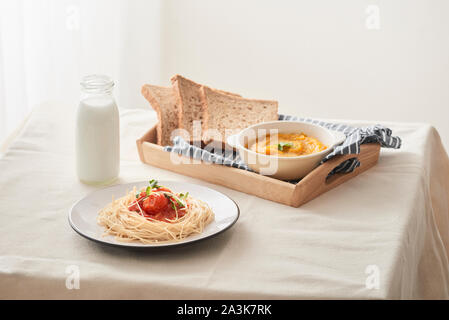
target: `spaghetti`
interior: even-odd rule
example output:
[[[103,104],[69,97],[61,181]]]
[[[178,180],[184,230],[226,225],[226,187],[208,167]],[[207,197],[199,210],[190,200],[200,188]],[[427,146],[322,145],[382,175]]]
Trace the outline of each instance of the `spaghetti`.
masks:
[[[191,235],[201,233],[207,225],[214,220],[214,214],[210,208],[206,203],[187,194],[179,194],[173,193],[170,189],[157,185],[157,181],[151,180],[149,186],[145,189],[139,191],[135,188],[125,196],[114,200],[99,212],[97,219],[98,223],[106,228],[105,235],[113,235],[119,241],[123,241],[128,242],[136,240],[146,244],[174,241],[179,241]]]

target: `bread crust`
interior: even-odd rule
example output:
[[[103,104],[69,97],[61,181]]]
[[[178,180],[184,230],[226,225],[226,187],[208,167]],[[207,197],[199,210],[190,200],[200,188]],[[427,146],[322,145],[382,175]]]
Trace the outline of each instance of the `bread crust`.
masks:
[[[170,138],[171,132],[179,127],[179,125],[177,117],[173,117],[173,114],[178,114],[178,107],[174,96],[173,95],[172,88],[145,84],[142,86],[141,93],[150,104],[157,114],[158,120],[157,129],[157,145],[172,145]],[[163,103],[165,107],[161,107]]]
[[[207,119],[208,115],[202,100],[201,88],[205,86],[177,74],[170,79],[172,83],[174,93],[176,97],[177,105],[179,106],[178,111],[178,120],[180,128],[187,130],[192,138],[195,134],[193,131],[193,120],[200,120],[202,133],[204,133],[207,129]],[[240,95],[238,94],[216,89],[208,88],[226,95],[240,97]],[[190,86],[192,92],[186,93]],[[192,99],[196,99],[197,103],[193,102]]]
[[[176,115],[176,116],[178,120],[178,127],[185,130],[185,126],[182,120],[183,120],[183,111],[186,107],[183,107],[183,99],[181,94],[180,85],[180,84],[177,77],[181,77],[177,75],[171,78],[171,80],[173,93],[175,97],[177,106],[178,106],[178,111]]]
[[[226,142],[226,129],[231,129],[237,132],[251,125],[261,122],[274,121],[278,120],[278,102],[273,100],[248,99],[237,96],[230,96],[204,86],[200,88],[201,98],[206,116],[205,120],[204,133],[211,129],[219,130],[222,137],[221,142],[205,134],[202,139],[209,142],[213,140],[224,143]],[[227,116],[223,120],[217,112],[221,111]],[[218,124],[224,124],[225,128],[218,128]],[[228,124],[233,121],[233,126]],[[246,117],[242,122],[242,116]],[[253,119],[250,118],[252,115]]]

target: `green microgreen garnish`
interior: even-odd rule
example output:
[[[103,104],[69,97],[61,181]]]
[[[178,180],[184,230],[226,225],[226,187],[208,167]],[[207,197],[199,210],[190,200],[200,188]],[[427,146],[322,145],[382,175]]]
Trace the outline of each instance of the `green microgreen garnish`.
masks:
[[[284,148],[288,148],[293,147],[293,143],[289,142],[280,142],[278,145],[278,150],[283,151],[284,151]]]
[[[164,194],[172,203],[176,204],[177,203],[180,206],[184,208],[186,206],[185,203],[182,202],[181,199],[176,196],[176,195],[168,193],[164,193]],[[173,200],[173,199],[177,202],[175,203]]]
[[[159,185],[158,186],[158,181],[153,179],[149,181],[149,185],[146,189],[146,194],[149,195],[150,195],[152,189],[155,189],[163,187]]]
[[[167,193],[163,193],[165,197],[169,200],[173,209],[177,212],[176,203],[173,201],[172,196],[171,194]]]
[[[149,186],[150,184],[151,188],[159,188],[162,186],[158,185],[158,181],[153,179],[149,181]]]
[[[189,192],[185,193],[187,194],[180,193],[179,196],[180,199],[187,199],[187,198],[189,194]]]

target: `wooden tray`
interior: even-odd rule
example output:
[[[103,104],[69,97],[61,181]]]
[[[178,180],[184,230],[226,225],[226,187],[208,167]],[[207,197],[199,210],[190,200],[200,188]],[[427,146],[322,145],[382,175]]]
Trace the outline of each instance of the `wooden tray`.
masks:
[[[220,185],[262,198],[291,206],[298,207],[320,195],[367,170],[377,163],[380,151],[380,144],[374,143],[361,145],[361,151],[359,155],[339,155],[319,166],[296,184],[268,177],[256,173],[222,165],[206,163],[194,160],[198,163],[180,164],[173,163],[170,158],[171,153],[164,151],[162,146],[156,144],[156,127],[152,127],[142,138],[136,141],[141,161],[151,165]],[[338,173],[326,179],[329,173],[342,162],[351,158],[358,158],[361,165],[352,172],[344,174]]]

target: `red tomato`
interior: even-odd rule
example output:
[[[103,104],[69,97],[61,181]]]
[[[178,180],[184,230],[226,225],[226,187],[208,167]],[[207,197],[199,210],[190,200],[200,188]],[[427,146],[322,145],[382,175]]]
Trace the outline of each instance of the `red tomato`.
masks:
[[[146,193],[143,191],[142,190],[134,202],[130,205],[129,204],[128,210],[133,211],[140,212],[139,206],[142,207],[142,200],[145,196],[146,198]]]
[[[139,208],[138,207],[137,202],[135,202],[129,206],[128,209],[128,210],[133,211],[139,212]]]
[[[148,214],[155,214],[161,211],[165,208],[166,208],[169,202],[168,200],[163,194],[159,193],[153,193],[148,196],[143,202],[142,209]]]
[[[147,195],[146,196],[146,191],[144,190],[142,191],[141,191],[138,197],[139,201],[143,199],[142,198],[146,197]]]

